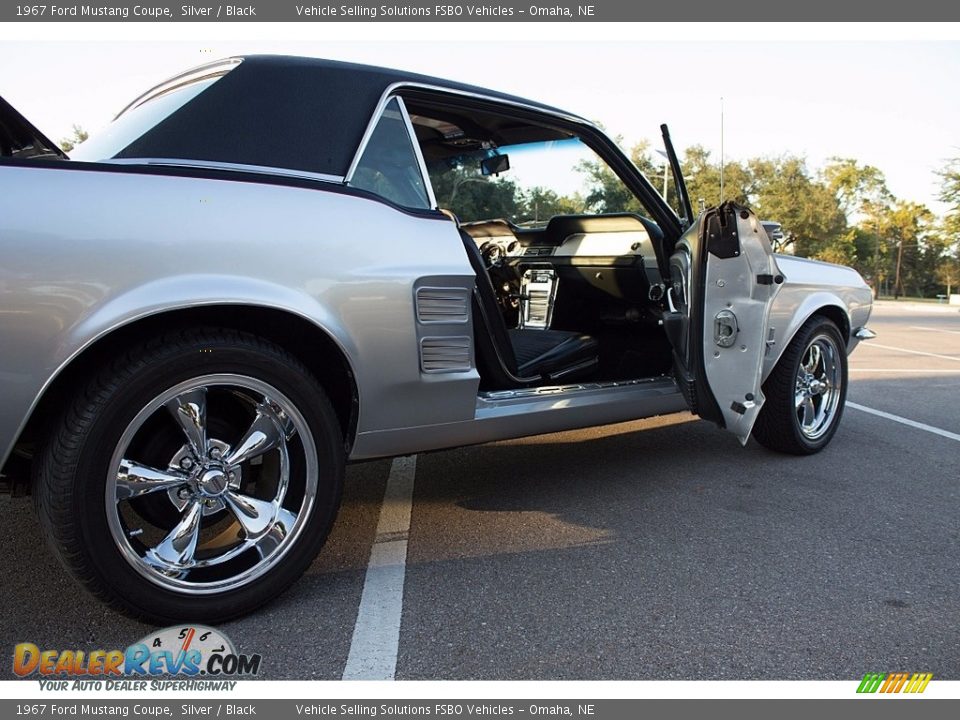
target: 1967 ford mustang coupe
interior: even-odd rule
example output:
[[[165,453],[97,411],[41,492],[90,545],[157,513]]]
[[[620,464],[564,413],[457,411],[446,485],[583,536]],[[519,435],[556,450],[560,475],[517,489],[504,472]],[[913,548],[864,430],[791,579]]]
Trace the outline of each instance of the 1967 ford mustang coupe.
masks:
[[[379,68],[302,58],[255,56],[209,64],[173,78],[137,98],[104,130],[67,157],[9,105],[0,101],[0,460],[7,489],[32,493],[49,544],[80,584],[123,612],[154,620],[223,620],[252,610],[292,584],[322,547],[338,508],[345,463],[691,410],[735,435],[785,453],[810,454],[825,448],[838,428],[844,405],[848,354],[869,332],[870,291],[854,270],[773,253],[765,230],[751,210],[728,203],[694,216],[665,127],[663,136],[675,173],[668,203],[596,125],[558,109],[475,87]]]

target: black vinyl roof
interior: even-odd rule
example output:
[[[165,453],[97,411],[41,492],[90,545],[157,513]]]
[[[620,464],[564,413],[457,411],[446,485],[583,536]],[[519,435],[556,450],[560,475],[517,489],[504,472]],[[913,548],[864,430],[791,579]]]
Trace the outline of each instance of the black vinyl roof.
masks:
[[[255,55],[243,57],[243,62],[121,151],[117,158],[173,158],[267,166],[340,176],[345,175],[370,119],[385,89],[396,83],[418,83],[458,92],[477,93],[493,99],[522,104],[553,114],[569,114],[543,104],[465,84],[392,69],[320,59],[288,56]]]

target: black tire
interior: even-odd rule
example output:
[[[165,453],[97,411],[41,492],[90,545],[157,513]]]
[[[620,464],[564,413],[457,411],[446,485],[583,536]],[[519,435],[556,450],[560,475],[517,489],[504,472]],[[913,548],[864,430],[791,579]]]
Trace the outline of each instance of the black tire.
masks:
[[[762,445],[772,450],[795,455],[810,455],[818,452],[828,445],[837,430],[843,413],[847,388],[847,363],[846,344],[835,323],[821,315],[813,315],[798,331],[771,374],[763,385],[763,391],[766,399],[752,432],[754,438]],[[797,402],[802,362],[814,343],[823,348],[834,347],[834,370],[838,383],[834,383],[821,395],[808,398],[817,410],[811,416],[820,416],[819,405],[814,405],[820,397],[828,411],[823,413],[822,421],[804,425],[801,415],[804,411]]]
[[[74,578],[96,597],[131,617],[162,624],[184,621],[215,623],[246,614],[283,592],[303,574],[325,542],[339,507],[344,473],[344,447],[340,426],[324,390],[304,365],[281,348],[249,334],[229,330],[200,328],[170,333],[121,354],[76,394],[36,463],[34,498],[42,528],[50,547]],[[140,476],[125,474],[116,459],[137,453],[169,458],[169,450],[154,449],[156,435],[183,431],[170,404],[183,403],[183,394],[157,405],[172,388],[191,387],[202,394],[203,446],[209,450],[202,461],[171,460],[169,466],[138,460],[173,475],[187,464],[195,466],[189,485],[117,500]],[[194,534],[192,550],[183,572],[169,571],[167,551],[151,556],[143,528],[126,530],[127,515],[150,529],[173,513]],[[259,438],[250,418],[275,424],[274,449],[257,449],[257,459],[231,461],[213,446],[217,434],[236,436],[249,423],[235,444],[237,458],[246,438]],[[208,551],[200,542],[210,523],[221,523],[236,536],[235,545],[213,543]],[[241,501],[261,503],[253,519],[269,531],[252,535],[237,510]],[[224,547],[232,547],[235,553],[215,567],[188,567],[187,563],[210,562],[209,557],[229,557]],[[200,447],[187,436],[179,435],[183,448]],[[185,499],[186,510],[177,510],[175,494]],[[157,535],[169,541],[168,527],[159,527]],[[207,463],[219,463],[218,469],[209,470]],[[257,388],[266,388],[258,402]],[[148,501],[153,507],[136,509]]]

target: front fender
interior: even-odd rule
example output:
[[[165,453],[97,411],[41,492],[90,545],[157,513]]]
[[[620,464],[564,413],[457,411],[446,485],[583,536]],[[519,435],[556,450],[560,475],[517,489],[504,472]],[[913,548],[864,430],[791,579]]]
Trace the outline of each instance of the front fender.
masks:
[[[778,297],[771,312],[770,326],[774,329],[774,342],[768,346],[768,351],[764,359],[762,377],[766,380],[801,327],[815,313],[822,312],[835,319],[843,319],[840,329],[847,344],[847,353],[851,353],[858,343],[858,339],[852,335],[852,329],[865,324],[869,314],[869,300],[865,306],[844,295],[856,294],[852,288],[845,291],[832,291],[824,290],[811,292],[800,288],[793,288],[787,285]]]

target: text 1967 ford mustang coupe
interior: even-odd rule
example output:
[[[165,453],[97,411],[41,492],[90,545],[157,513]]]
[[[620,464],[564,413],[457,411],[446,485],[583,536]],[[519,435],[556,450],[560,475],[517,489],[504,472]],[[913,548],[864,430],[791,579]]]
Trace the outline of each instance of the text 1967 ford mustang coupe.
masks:
[[[29,122],[0,100],[0,464],[7,489],[32,493],[49,544],[77,580],[109,605],[151,620],[223,620],[249,611],[283,591],[303,572],[323,544],[338,509],[345,463],[691,410],[737,436],[789,454],[814,454],[830,442],[844,410],[848,354],[868,331],[871,293],[855,270],[773,254],[765,229],[749,209],[726,203],[694,217],[665,127],[664,138],[675,176],[668,203],[596,126],[567,112],[497,92],[385,69],[304,58],[253,56],[209,64],[173,78],[136,99],[101,133],[81,145],[69,160]]]

